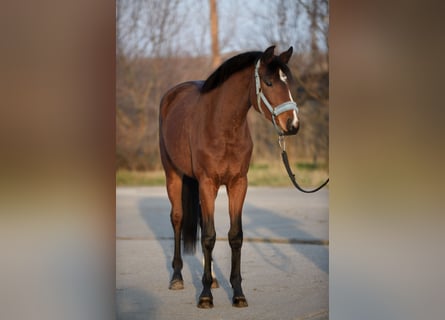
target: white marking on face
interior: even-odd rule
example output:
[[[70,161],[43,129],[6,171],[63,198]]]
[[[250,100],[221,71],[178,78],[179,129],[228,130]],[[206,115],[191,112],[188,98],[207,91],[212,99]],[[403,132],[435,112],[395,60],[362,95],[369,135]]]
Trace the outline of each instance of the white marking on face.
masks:
[[[290,90],[288,90],[290,101],[294,102],[293,98],[291,94]]]
[[[293,110],[292,126],[297,127],[299,120],[297,116],[297,114],[296,110]],[[287,77],[285,73],[280,69],[279,70],[279,74],[280,80],[287,84]],[[293,102],[294,102],[293,98],[289,89],[288,88],[289,100]]]
[[[297,127],[298,121],[297,114],[295,110],[293,110],[293,118],[292,125],[295,127]]]
[[[296,110],[293,110],[293,119],[292,124],[295,128],[297,125],[299,120],[298,119]],[[294,101],[291,94],[290,90],[288,91],[289,95],[290,101],[294,102]]]
[[[280,80],[284,82],[285,84],[287,80],[287,77],[285,73],[280,69],[279,70],[279,74]]]

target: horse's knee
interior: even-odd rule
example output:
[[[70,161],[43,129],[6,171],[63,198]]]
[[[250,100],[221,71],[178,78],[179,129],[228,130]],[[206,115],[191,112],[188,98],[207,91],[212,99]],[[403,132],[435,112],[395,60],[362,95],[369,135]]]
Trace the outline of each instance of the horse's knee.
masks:
[[[240,231],[235,232],[229,231],[228,236],[229,243],[232,249],[239,249],[242,247],[243,239],[243,233],[244,232]]]
[[[202,241],[202,245],[203,249],[209,250],[212,251],[214,247],[216,240],[216,233],[210,233],[212,234],[205,235],[203,236]]]

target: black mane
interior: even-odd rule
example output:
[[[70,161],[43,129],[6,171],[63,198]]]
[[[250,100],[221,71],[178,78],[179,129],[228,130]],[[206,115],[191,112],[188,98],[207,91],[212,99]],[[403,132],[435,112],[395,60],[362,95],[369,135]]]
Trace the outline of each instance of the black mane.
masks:
[[[218,67],[205,81],[201,88],[201,93],[205,93],[210,91],[220,86],[224,82],[232,75],[237,72],[242,70],[254,64],[261,56],[264,53],[260,51],[252,51],[237,55],[227,60]],[[277,69],[280,69],[287,75],[289,83],[293,83],[294,79],[287,65],[281,61],[278,57],[274,57],[272,61],[268,64],[267,68],[270,73],[276,72]]]
[[[240,54],[231,58],[227,60],[218,67],[205,81],[201,89],[201,92],[204,93],[208,92],[218,87],[225,81],[233,74],[246,68],[252,65],[263,53],[259,51],[253,51]]]

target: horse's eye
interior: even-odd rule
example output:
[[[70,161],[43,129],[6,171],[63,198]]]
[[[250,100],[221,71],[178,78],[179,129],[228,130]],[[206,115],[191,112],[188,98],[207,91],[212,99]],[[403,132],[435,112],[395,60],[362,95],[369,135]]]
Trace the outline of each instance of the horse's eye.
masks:
[[[272,86],[272,82],[269,80],[264,79],[264,83],[268,86],[270,86],[268,87]]]

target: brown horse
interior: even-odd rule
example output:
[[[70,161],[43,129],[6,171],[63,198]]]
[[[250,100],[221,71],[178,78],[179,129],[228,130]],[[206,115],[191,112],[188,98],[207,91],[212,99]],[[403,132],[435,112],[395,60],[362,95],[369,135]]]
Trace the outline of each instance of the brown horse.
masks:
[[[246,308],[247,304],[241,285],[240,263],[243,238],[241,215],[247,188],[247,174],[253,146],[247,120],[247,113],[252,106],[270,120],[280,135],[296,134],[299,126],[296,103],[292,99],[288,85],[293,79],[287,64],[292,54],[292,47],[278,56],[274,55],[274,45],[263,52],[247,52],[233,57],[226,61],[204,81],[191,81],[180,84],[169,90],[162,99],[160,106],[159,140],[162,163],[165,171],[167,192],[171,205],[171,222],[173,227],[175,248],[172,264],[173,273],[170,285],[171,290],[183,289],[181,246],[181,233],[183,238],[185,253],[193,253],[195,249],[198,222],[201,228],[201,241],[204,258],[203,289],[199,297],[198,308],[213,308],[211,262],[216,236],[214,224],[214,203],[220,185],[226,185],[229,202],[230,229],[227,235],[232,252],[232,262],[230,280],[233,290],[233,306]]]

